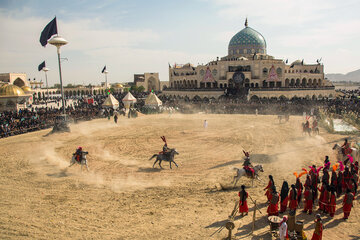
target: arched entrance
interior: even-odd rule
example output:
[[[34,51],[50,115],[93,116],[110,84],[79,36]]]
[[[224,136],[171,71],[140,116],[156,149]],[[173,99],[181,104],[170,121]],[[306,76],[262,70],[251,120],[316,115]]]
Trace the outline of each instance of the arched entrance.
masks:
[[[150,77],[148,80],[148,90],[155,90],[155,91],[159,90],[157,86],[157,82],[155,78],[154,77]]]
[[[15,85],[21,88],[21,87],[25,86],[25,83],[22,79],[18,78],[13,82],[13,85]]]

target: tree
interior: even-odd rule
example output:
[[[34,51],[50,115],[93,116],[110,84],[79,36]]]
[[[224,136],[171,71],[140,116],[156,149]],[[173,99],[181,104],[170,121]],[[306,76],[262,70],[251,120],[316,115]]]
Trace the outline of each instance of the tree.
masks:
[[[115,90],[112,86],[110,89],[111,94],[112,94],[116,91]]]
[[[139,86],[137,89],[138,94],[139,93],[144,92],[145,88],[143,86]]]
[[[59,84],[54,84],[54,88],[58,88],[57,89],[61,88],[61,85]]]
[[[130,91],[137,92],[138,91],[138,87],[136,85],[132,85],[134,86],[131,86]]]

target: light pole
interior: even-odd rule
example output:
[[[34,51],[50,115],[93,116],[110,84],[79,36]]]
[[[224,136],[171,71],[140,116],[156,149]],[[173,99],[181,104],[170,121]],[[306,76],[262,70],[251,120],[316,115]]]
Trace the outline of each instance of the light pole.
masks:
[[[106,69],[103,73],[105,74],[105,94],[106,96],[107,84],[107,76],[108,72]]]
[[[61,66],[60,57],[60,47],[67,44],[69,42],[63,38],[59,36],[56,36],[54,37],[47,42],[57,47],[58,60],[59,68],[60,82],[61,90],[61,94],[63,110],[63,114],[65,115],[66,113],[64,95],[63,85],[62,80]]]
[[[45,100],[46,103],[46,107],[47,105],[48,100],[49,96],[48,85],[47,75],[47,71],[49,71],[49,69],[45,67],[41,70],[45,72],[46,82],[47,95],[46,102]]]

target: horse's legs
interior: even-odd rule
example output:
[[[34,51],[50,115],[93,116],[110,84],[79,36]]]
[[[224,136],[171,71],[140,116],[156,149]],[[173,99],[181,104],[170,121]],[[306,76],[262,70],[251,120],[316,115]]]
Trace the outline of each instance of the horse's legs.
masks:
[[[177,168],[178,166],[175,161],[171,161],[176,165]]]
[[[159,159],[156,159],[153,165],[153,169],[155,165]]]
[[[162,170],[163,168],[161,165],[162,160],[160,158],[159,163],[159,165]]]
[[[85,165],[88,172],[89,172],[89,168],[87,162],[88,161],[85,161]]]
[[[170,165],[170,169],[172,169],[171,164],[172,161],[169,161]]]

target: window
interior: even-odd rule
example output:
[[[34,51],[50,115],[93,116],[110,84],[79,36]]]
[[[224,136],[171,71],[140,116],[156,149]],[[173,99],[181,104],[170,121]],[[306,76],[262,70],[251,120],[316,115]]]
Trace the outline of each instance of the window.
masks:
[[[277,72],[278,75],[281,75],[282,73],[282,69],[281,68],[277,68],[276,72]]]
[[[216,76],[217,74],[217,70],[215,68],[212,72],[213,76]]]
[[[268,69],[266,68],[264,68],[263,71],[263,75],[266,75],[268,73]]]
[[[205,72],[202,68],[200,71],[200,75],[203,76]]]

